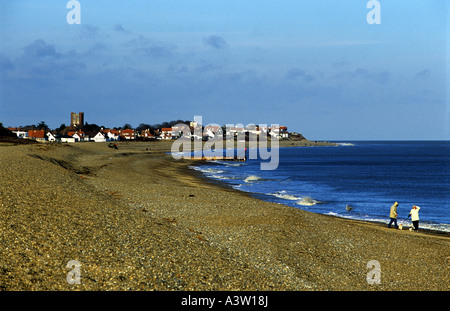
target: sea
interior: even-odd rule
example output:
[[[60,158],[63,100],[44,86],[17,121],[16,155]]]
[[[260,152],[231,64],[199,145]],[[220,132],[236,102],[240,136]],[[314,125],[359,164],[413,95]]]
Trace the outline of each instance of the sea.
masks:
[[[200,165],[191,166],[192,169],[199,171],[208,178],[225,184],[235,189],[246,192],[258,199],[286,205],[316,213],[359,220],[388,223],[390,208],[394,202],[398,202],[398,223],[410,227],[412,221],[407,217],[413,205],[419,206],[420,228],[450,232],[450,141],[348,141],[338,142],[338,146],[308,147],[289,147],[279,148],[279,164],[276,170],[260,170],[260,164],[263,159],[249,159],[245,162],[221,161],[209,161]]]

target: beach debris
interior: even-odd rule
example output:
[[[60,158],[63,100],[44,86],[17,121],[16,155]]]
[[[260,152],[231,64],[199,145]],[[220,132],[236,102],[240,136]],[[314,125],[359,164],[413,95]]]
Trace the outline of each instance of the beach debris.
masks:
[[[352,206],[348,204],[346,205],[346,209],[348,212],[353,210],[353,206]]]
[[[168,221],[166,222],[170,223],[174,225],[177,225],[177,220],[174,218],[163,218],[163,220]]]
[[[123,196],[123,195],[116,191],[109,191],[110,195],[115,198],[118,199],[122,198]]]
[[[112,143],[111,142],[108,146],[109,148],[113,148],[118,150],[117,142],[116,144]]]

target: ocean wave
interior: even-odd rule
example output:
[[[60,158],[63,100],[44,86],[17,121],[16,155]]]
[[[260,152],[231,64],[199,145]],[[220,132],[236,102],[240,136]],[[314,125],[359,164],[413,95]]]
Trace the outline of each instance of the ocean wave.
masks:
[[[322,202],[313,199],[309,197],[306,197],[302,198],[296,202],[297,205],[306,206],[312,206],[320,203]]]
[[[338,146],[356,146],[354,144],[350,143],[337,143]]]
[[[285,190],[281,190],[283,191],[278,191],[274,193],[273,193],[268,194],[271,195],[281,199],[290,200],[295,201],[300,200],[303,198],[294,195],[288,194],[287,194]]]
[[[221,175],[210,175],[211,178],[219,179],[224,180],[229,180],[233,178]]]
[[[240,162],[226,161],[214,160],[210,160],[206,162],[222,165],[229,167],[237,167],[242,166],[245,164]]]
[[[251,175],[247,177],[244,180],[244,182],[249,183],[255,181],[262,180],[262,178],[258,176],[254,175]]]
[[[226,172],[224,171],[219,169],[209,168],[204,168],[200,166],[189,166],[189,168],[193,169],[200,172],[207,174],[220,174]]]

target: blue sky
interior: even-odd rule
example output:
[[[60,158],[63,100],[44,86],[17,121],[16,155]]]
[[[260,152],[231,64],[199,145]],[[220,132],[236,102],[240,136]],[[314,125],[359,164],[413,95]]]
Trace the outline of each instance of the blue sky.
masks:
[[[0,2],[0,122],[7,126],[35,124],[43,120],[52,128],[70,122],[70,112],[84,111],[86,122],[113,127],[129,123],[136,127],[141,123],[151,124],[178,119],[192,120],[195,115],[202,115],[204,123],[282,124],[312,140],[417,139],[450,139],[448,99],[448,3],[442,0],[381,0],[381,24],[369,25],[365,19],[369,11],[366,0],[268,1],[261,0],[231,1],[204,0],[96,1],[81,0],[81,24],[68,25],[66,0],[5,0]]]

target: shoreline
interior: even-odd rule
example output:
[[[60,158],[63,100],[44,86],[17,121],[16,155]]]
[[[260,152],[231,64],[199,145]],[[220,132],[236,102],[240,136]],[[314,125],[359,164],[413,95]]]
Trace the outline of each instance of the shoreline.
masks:
[[[0,261],[0,286],[5,290],[264,290],[449,290],[445,270],[450,250],[449,238],[445,236],[389,229],[377,224],[312,213],[283,205],[262,201],[238,190],[212,183],[187,166],[196,165],[199,161],[175,160],[165,153],[170,149],[170,143],[139,143],[121,142],[117,151],[101,143],[77,145],[44,145],[0,147],[0,158],[5,165],[0,168],[3,184],[0,205],[1,256]],[[81,261],[82,283],[76,287],[66,283],[67,263],[70,259]],[[366,281],[368,270],[366,266],[370,260],[380,261],[382,271],[382,283],[375,286]]]
[[[234,188],[229,184],[219,179],[215,179],[207,176],[203,173],[194,169],[191,169],[192,173],[207,182],[219,185],[227,189],[231,189],[247,195],[255,199],[267,202],[271,202],[263,199],[258,197],[264,194],[262,194],[244,191]],[[389,224],[389,218],[384,222],[380,220],[369,220],[353,218],[336,215],[326,214],[313,212],[311,213],[322,215],[344,219],[376,224],[385,225]],[[448,231],[430,228],[423,228],[423,227],[419,229],[421,233],[443,236],[450,237],[450,231]],[[353,143],[349,144],[350,143],[325,142],[319,146],[325,147],[336,146],[353,146]],[[307,145],[291,145],[288,141],[284,141],[285,143],[278,148],[305,147],[316,147],[319,145],[314,145],[314,143]],[[212,165],[215,163],[208,160],[201,159],[203,160],[194,160],[192,166]],[[283,205],[302,210],[304,209],[299,208],[290,206],[283,203],[276,203],[272,202],[272,203],[277,204],[283,204]],[[404,227],[402,231],[407,231],[412,225],[407,226],[403,225]],[[306,211],[310,212],[312,211],[305,210]]]
[[[248,192],[233,188],[233,187],[225,182],[218,179],[214,179],[207,176],[201,172],[194,169],[188,168],[194,176],[203,180],[204,182],[213,184],[231,191],[235,191],[241,194],[246,195],[256,200],[282,205],[291,208],[297,209],[311,213],[325,216],[334,218],[343,219],[369,224],[379,225],[381,227],[385,226],[386,227],[389,222],[388,218],[386,222],[380,221],[359,219],[355,218],[347,218],[347,217],[328,214],[317,213],[288,205],[281,203],[276,203],[264,200],[257,197],[259,195],[258,193]],[[450,232],[442,230],[433,229],[427,228],[420,228],[419,231],[421,233],[440,236],[450,238]],[[204,160],[200,161],[198,160],[188,166],[193,166],[210,165],[209,161]],[[404,231],[409,231],[409,227],[405,227],[403,230],[397,229],[395,230]],[[392,228],[393,230],[396,228]]]

